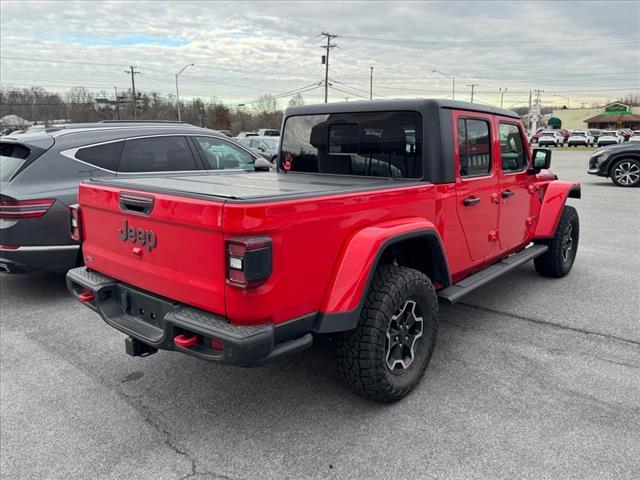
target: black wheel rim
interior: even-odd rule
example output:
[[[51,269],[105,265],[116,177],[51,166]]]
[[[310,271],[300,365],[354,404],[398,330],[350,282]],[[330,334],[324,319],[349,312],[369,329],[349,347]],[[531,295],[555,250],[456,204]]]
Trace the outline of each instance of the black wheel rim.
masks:
[[[570,260],[573,253],[573,227],[570,223],[565,230],[562,241],[561,251],[563,263],[567,263]]]
[[[392,373],[401,373],[411,367],[419,351],[422,341],[424,325],[422,310],[419,304],[413,300],[407,300],[403,304],[395,313],[390,320],[386,335],[386,354],[385,359],[387,366]]]

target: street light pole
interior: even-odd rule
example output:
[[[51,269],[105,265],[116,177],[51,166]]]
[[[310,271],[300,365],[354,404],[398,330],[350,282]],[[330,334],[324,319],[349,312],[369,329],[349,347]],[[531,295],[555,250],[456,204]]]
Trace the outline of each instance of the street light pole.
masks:
[[[373,75],[373,71],[374,67],[372,66],[370,66],[370,100],[372,100],[372,87]]]
[[[176,93],[177,105],[178,117],[178,121],[181,121],[181,117],[180,102],[179,96],[178,77],[190,66],[195,66],[195,64],[186,64],[180,71],[175,74]]]
[[[452,80],[452,100],[455,100],[455,76],[447,74],[443,72],[436,70],[432,70],[433,73],[437,73],[451,80]]]

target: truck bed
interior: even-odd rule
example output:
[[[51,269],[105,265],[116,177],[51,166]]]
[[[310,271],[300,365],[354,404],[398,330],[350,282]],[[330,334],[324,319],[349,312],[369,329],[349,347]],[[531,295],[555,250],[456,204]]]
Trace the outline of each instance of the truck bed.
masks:
[[[412,180],[335,175],[275,172],[235,172],[233,173],[183,174],[159,176],[129,176],[103,180],[91,180],[87,183],[109,186],[124,189],[128,189],[198,198],[212,198],[230,201],[274,201],[286,199],[312,197],[389,188],[396,188],[401,185],[412,185],[421,183],[420,181]]]

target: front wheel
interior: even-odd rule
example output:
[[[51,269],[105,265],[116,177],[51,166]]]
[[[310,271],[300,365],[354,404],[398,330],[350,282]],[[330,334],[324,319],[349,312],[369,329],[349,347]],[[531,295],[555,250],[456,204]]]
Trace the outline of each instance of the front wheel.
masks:
[[[438,304],[436,292],[429,278],[423,273],[413,269],[392,265],[386,265],[379,268],[374,275],[357,327],[353,330],[340,334],[336,340],[336,359],[339,370],[351,388],[362,395],[379,402],[389,403],[400,400],[413,390],[422,377],[431,357],[435,344],[438,322]]]
[[[640,185],[640,161],[633,159],[622,159],[617,161],[612,165],[610,177],[616,186],[627,187],[635,187]]]
[[[576,209],[570,206],[565,206],[562,213],[554,236],[550,239],[538,242],[536,243],[547,244],[549,248],[546,253],[534,259],[534,264],[536,269],[539,274],[547,277],[560,278],[566,276],[570,271],[573,265],[577,253],[579,238],[579,218]]]

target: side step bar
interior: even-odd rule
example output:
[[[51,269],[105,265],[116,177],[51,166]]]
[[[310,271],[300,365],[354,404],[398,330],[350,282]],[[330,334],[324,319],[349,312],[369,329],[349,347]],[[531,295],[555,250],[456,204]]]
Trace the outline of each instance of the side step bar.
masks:
[[[439,291],[438,296],[440,299],[452,304],[458,301],[467,294],[501,276],[521,265],[545,253],[549,247],[545,245],[537,244],[520,251],[503,259],[497,263],[490,266],[450,286]]]

